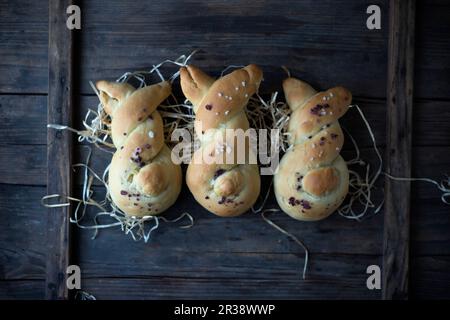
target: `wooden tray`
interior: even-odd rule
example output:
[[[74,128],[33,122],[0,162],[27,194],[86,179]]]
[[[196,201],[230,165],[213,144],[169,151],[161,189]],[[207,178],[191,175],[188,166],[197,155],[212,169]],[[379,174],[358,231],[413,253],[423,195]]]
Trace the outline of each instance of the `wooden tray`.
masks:
[[[68,223],[71,207],[47,210],[47,215],[36,217],[35,212],[46,212],[36,201],[46,194],[67,194],[79,191],[81,176],[73,173],[70,164],[81,161],[86,154],[72,133],[47,130],[47,157],[45,161],[45,123],[58,123],[78,127],[87,108],[97,104],[97,98],[88,84],[88,80],[113,79],[127,71],[149,69],[152,64],[200,49],[191,62],[217,76],[226,65],[255,63],[261,66],[265,74],[261,90],[263,95],[280,89],[285,74],[279,66],[286,65],[293,75],[305,79],[321,90],[339,84],[349,88],[371,124],[384,157],[385,170],[396,176],[425,176],[439,179],[448,171],[450,160],[449,100],[450,6],[443,1],[378,1],[382,16],[382,30],[367,30],[366,25],[368,1],[282,1],[166,1],[142,3],[135,1],[79,1],[82,14],[81,30],[69,31],[66,27],[66,8],[72,1],[49,0],[48,32],[40,20],[47,10],[30,1],[19,2],[14,9],[5,5],[6,32],[15,32],[24,16],[30,28],[6,52],[23,52],[21,45],[34,44],[33,50],[11,58],[5,54],[10,82],[2,78],[0,83],[1,103],[18,109],[4,114],[6,122],[0,133],[0,154],[6,154],[10,162],[0,169],[0,206],[15,215],[0,231],[7,235],[3,252],[4,277],[0,296],[57,299],[72,299],[65,285],[67,265],[78,264],[82,271],[82,289],[101,299],[158,298],[210,299],[217,298],[276,299],[405,299],[409,297],[450,297],[450,261],[449,208],[439,201],[440,194],[429,185],[379,179],[385,195],[384,210],[361,222],[348,221],[336,214],[319,223],[301,223],[281,214],[272,214],[272,219],[304,241],[311,253],[307,280],[301,280],[304,253],[296,244],[266,224],[259,215],[251,214],[229,219],[217,218],[198,206],[185,185],[175,206],[166,214],[170,218],[188,210],[197,221],[192,229],[179,230],[163,224],[149,243],[134,242],[118,229],[102,231],[94,242],[90,231],[81,230]],[[369,137],[356,113],[351,111],[341,122],[358,140],[365,158],[375,161]],[[370,264],[382,267],[382,290],[368,290],[366,269]],[[99,172],[110,160],[108,154],[94,151],[93,166]],[[48,91],[44,71],[48,38]],[[353,155],[348,142],[342,155],[347,159]],[[267,207],[277,207],[272,192]],[[270,176],[263,179],[264,188],[269,188]],[[48,92],[47,118],[43,115]],[[38,106],[27,112],[29,104]],[[24,225],[30,229],[21,233]]]

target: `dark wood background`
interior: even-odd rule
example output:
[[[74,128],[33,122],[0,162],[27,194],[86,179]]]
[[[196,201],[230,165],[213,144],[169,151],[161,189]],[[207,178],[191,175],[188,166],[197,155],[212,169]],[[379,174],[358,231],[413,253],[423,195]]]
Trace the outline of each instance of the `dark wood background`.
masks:
[[[200,49],[191,62],[216,75],[228,64],[258,63],[265,72],[262,94],[281,89],[280,84],[285,75],[279,65],[286,65],[294,76],[302,78],[323,89],[339,84],[349,87],[373,127],[379,146],[384,150],[386,146],[388,23],[388,1],[374,1],[382,8],[382,29],[371,31],[366,28],[366,9],[373,1],[188,1],[79,1],[82,12],[82,30],[74,32],[74,125],[79,127],[81,115],[98,102],[87,81],[117,77],[126,71],[148,69],[152,64]],[[384,212],[360,222],[346,220],[336,214],[318,223],[297,222],[283,214],[272,215],[273,220],[303,240],[310,250],[311,260],[307,281],[300,280],[303,257],[302,249],[253,214],[231,219],[219,219],[197,206],[185,186],[177,204],[166,216],[173,217],[187,209],[197,221],[191,230],[179,230],[163,224],[148,244],[133,241],[118,229],[102,231],[95,241],[90,240],[92,232],[73,228],[71,260],[82,268],[82,288],[100,299],[149,298],[319,298],[380,299],[381,292],[366,289],[367,265],[382,264]],[[47,115],[49,39],[49,9],[47,3],[28,0],[0,1],[0,298],[45,298],[47,210],[40,205],[40,200],[47,192]],[[412,175],[439,179],[450,170],[450,36],[450,4],[445,0],[417,1],[416,7],[412,144]],[[409,298],[450,298],[450,208],[439,201],[440,194],[428,184],[412,183],[410,205]],[[356,114],[350,111],[341,122],[359,141],[365,158],[374,159],[369,138]],[[92,164],[99,173],[109,161],[109,155],[96,150]],[[74,140],[74,162],[81,160],[86,151]],[[74,175],[74,190],[79,190],[81,178]],[[350,158],[352,154],[349,143],[343,157]],[[272,195],[269,206],[276,206]]]

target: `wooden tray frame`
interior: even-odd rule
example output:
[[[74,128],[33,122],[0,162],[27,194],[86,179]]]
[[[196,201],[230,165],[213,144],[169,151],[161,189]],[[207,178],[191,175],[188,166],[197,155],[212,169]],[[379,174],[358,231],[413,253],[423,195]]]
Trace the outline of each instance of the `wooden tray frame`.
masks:
[[[388,51],[386,129],[387,133],[386,150],[386,170],[395,176],[411,176],[411,143],[413,100],[415,0],[391,0],[389,6],[389,40]],[[384,225],[382,281],[382,299],[408,299],[409,247],[410,213],[410,182],[401,183],[386,179],[385,184]],[[49,60],[48,123],[57,123],[70,126],[73,112],[73,32],[66,27],[66,8],[72,4],[72,0],[49,0]],[[71,206],[59,208],[49,208],[47,215],[47,251],[45,295],[47,299],[70,299],[66,283],[66,271],[71,259],[71,247],[70,243],[71,229],[69,219]],[[47,190],[48,194],[70,194],[72,186],[71,166],[72,162],[72,139],[68,132],[49,130],[47,137]]]

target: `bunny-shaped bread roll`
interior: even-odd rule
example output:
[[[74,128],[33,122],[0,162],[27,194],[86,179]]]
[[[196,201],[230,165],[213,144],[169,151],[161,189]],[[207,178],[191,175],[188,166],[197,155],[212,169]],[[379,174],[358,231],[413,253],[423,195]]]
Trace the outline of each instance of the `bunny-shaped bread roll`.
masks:
[[[195,129],[202,146],[195,152],[187,170],[186,178],[188,187],[198,202],[205,208],[216,215],[229,217],[239,215],[245,212],[255,203],[260,191],[260,178],[255,154],[251,150],[248,137],[244,137],[244,142],[240,144],[237,138],[232,133],[244,132],[250,127],[244,108],[253,94],[257,92],[262,78],[262,72],[256,65],[250,65],[215,80],[193,66],[183,67],[180,71],[181,86],[184,94],[193,104],[196,116]]]
[[[117,150],[113,156],[109,172],[109,191],[113,202],[127,215],[140,217],[150,215],[156,215],[164,211],[174,203],[180,193],[182,181],[182,175],[180,166],[173,163],[171,159],[171,151],[164,142],[163,121],[156,107],[170,95],[171,87],[167,81],[137,89],[126,83],[99,81],[95,85],[99,91],[99,97],[106,113],[111,117],[111,133],[113,142]]]
[[[342,87],[337,87],[317,93],[309,84],[294,78],[289,78],[284,81],[283,86],[286,100],[292,112],[288,127],[291,147],[282,158],[274,178],[274,186],[276,198],[282,210],[295,219],[307,221],[313,221],[325,218],[335,211],[340,205],[348,192],[349,180],[349,175],[346,163],[339,154],[344,142],[344,137],[338,119],[345,114],[351,103],[352,95],[348,90]]]

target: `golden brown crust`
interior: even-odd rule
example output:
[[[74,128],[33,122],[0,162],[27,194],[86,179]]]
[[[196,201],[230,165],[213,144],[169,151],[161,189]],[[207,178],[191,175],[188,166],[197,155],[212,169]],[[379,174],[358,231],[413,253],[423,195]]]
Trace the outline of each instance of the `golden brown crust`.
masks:
[[[306,101],[308,99],[318,92],[307,83],[291,77],[289,77],[283,81],[283,88],[285,95],[286,101],[292,111],[295,111],[299,106],[304,104]]]
[[[120,147],[126,139],[128,134],[132,131],[139,125],[145,122],[156,109],[158,105],[166,99],[170,95],[171,89],[170,83],[166,82],[162,82],[162,83],[149,86],[143,88],[135,91],[126,97],[128,98],[123,101],[121,107],[114,111],[114,116],[122,120],[120,121],[113,121],[111,127],[113,140],[116,146]]]
[[[194,105],[194,109],[196,113],[195,130],[201,141],[201,148],[196,151],[188,168],[186,176],[187,185],[198,202],[204,207],[213,213],[220,216],[235,216],[244,213],[255,203],[260,191],[260,178],[256,161],[252,162],[255,158],[249,147],[248,139],[245,139],[243,147],[245,156],[247,160],[242,163],[238,161],[238,143],[235,137],[226,134],[231,133],[227,129],[235,132],[239,129],[246,130],[250,127],[244,111],[245,106],[252,95],[257,92],[262,78],[262,72],[256,65],[250,65],[244,68],[239,69],[215,81],[195,67],[182,68],[180,73],[182,88],[185,95]]]
[[[293,111],[288,128],[292,145],[280,162],[274,181],[275,192],[278,203],[284,212],[299,220],[311,221],[323,219],[328,216],[337,209],[344,199],[348,191],[349,176],[346,163],[339,154],[344,142],[343,133],[339,124],[338,119],[345,114],[351,102],[351,93],[343,87],[337,87],[318,93],[307,84],[292,77],[284,81],[283,86],[288,103]]]
[[[351,102],[351,93],[346,89],[342,87],[336,87],[323,92],[317,93],[305,102],[302,107],[293,112],[289,125],[289,130],[292,134],[291,139],[297,142],[319,131],[322,127],[335,121],[346,113]]]
[[[339,180],[338,174],[335,169],[330,167],[325,168],[313,169],[306,174],[303,179],[303,187],[305,191],[315,196],[321,196],[334,190],[338,186]]]
[[[209,76],[195,66],[188,66],[180,68],[180,81],[183,93],[185,94],[186,98],[192,102],[196,107],[210,87],[214,83],[214,79]]]
[[[96,85],[99,92],[100,100],[106,111],[111,117],[112,139],[117,149],[113,156],[109,172],[109,190],[112,200],[125,214],[133,216],[143,216],[160,214],[174,203],[181,189],[181,167],[172,163],[170,149],[164,144],[163,120],[156,109],[159,104],[169,96],[171,89],[169,82],[164,82],[136,90],[128,84],[104,81],[99,81]]]
[[[99,97],[104,109],[108,114],[112,114],[117,106],[119,100],[123,100],[127,95],[132,93],[136,89],[130,85],[126,83],[109,82],[109,81],[100,80],[96,84],[96,86],[99,91]]]
[[[224,123],[235,117],[237,113],[241,112],[247,103],[249,99],[257,90],[262,79],[262,73],[260,69],[252,64],[244,68],[239,69],[217,80],[204,91],[204,89],[200,90],[202,94],[196,105],[196,116],[197,120],[201,121],[203,125],[203,130],[207,130],[213,128],[217,128],[219,124]],[[198,78],[193,78],[191,72],[191,79],[183,79],[184,72],[181,74],[183,86],[183,91],[193,87],[185,83],[192,83]],[[198,88],[207,88],[196,82],[195,82]],[[201,83],[209,82],[205,80]]]

